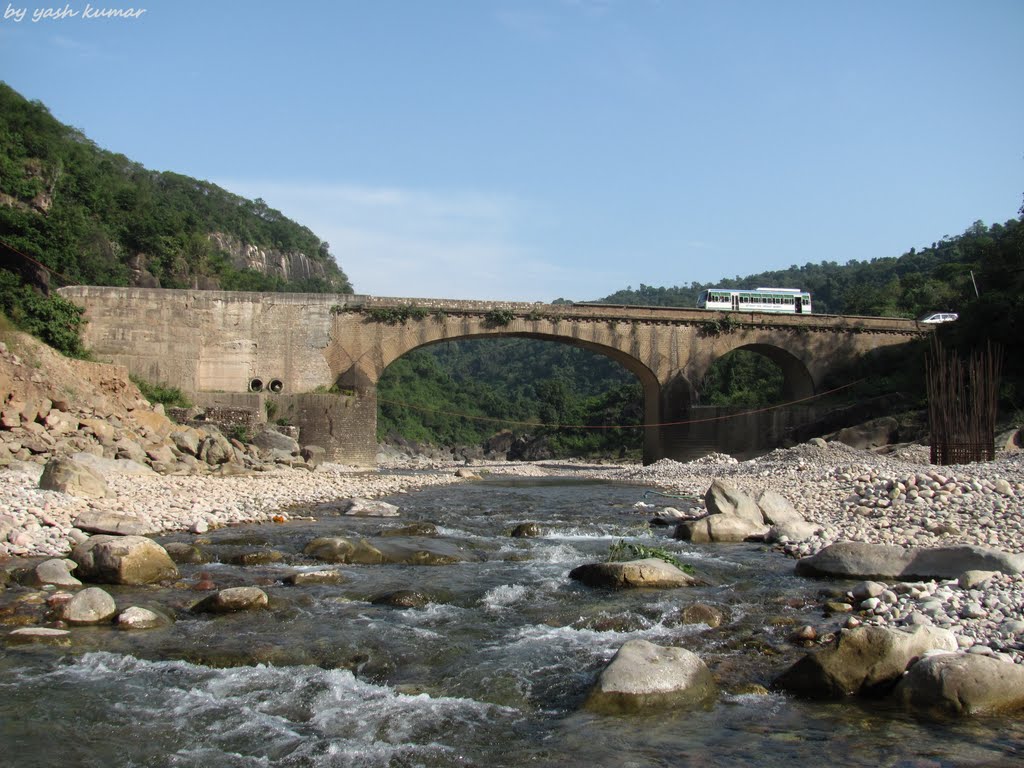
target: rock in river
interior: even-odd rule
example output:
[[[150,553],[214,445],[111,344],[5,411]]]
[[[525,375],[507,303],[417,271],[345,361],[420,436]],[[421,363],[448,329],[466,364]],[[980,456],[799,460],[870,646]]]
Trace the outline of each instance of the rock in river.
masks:
[[[713,697],[716,687],[710,670],[697,655],[683,648],[659,646],[637,638],[623,644],[606,668],[601,673],[586,702],[586,708],[611,714],[636,711],[653,706],[689,706],[702,704]]]
[[[330,562],[353,564],[383,564],[444,565],[468,560],[467,556],[458,545],[441,539],[409,537],[378,537],[354,540],[342,537],[321,537],[310,542],[304,549],[304,554]]]
[[[221,590],[207,597],[195,604],[191,609],[196,612],[214,613],[218,614],[265,608],[269,602],[268,595],[257,587],[236,587]]]
[[[78,565],[77,574],[87,581],[120,584],[146,584],[177,577],[178,573],[176,566],[162,547],[150,539],[139,536],[96,535],[77,545],[70,556]]]
[[[883,627],[865,626],[840,632],[834,645],[818,652],[808,654],[783,673],[775,682],[776,686],[807,698],[840,698],[847,695],[875,693],[895,684],[910,664],[930,650],[955,650],[958,646],[952,631],[931,626],[918,625],[910,632]]]
[[[632,561],[591,563],[580,566],[572,570],[569,577],[591,587],[627,588],[645,587],[668,588],[690,586],[697,583],[696,579],[675,566],[657,558],[648,558]]]
[[[907,674],[899,683],[894,693],[896,700],[909,709],[927,713],[960,715],[983,714],[1024,710],[1024,667],[980,654],[948,653],[928,656],[912,666]]]

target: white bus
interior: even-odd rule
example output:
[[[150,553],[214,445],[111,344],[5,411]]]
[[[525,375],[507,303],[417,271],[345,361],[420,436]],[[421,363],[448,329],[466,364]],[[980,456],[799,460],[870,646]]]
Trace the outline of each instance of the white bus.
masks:
[[[722,288],[715,288],[702,291],[698,299],[697,307],[702,309],[717,310],[808,314],[812,313],[810,293],[797,289],[762,287],[754,290],[742,290]]]

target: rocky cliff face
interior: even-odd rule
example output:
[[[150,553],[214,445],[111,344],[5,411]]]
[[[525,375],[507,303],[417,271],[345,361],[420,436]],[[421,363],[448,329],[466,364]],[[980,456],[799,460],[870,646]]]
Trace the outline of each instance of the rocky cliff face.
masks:
[[[233,265],[239,269],[249,269],[265,274],[279,277],[289,281],[294,281],[312,278],[330,280],[323,265],[300,252],[283,253],[272,249],[267,249],[242,242],[235,237],[221,233],[211,233],[210,239],[215,248],[229,254]]]

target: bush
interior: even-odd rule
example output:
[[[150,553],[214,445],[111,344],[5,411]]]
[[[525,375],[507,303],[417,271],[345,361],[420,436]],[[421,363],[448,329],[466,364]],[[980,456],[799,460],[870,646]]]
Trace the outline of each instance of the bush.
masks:
[[[81,329],[85,322],[82,308],[56,294],[45,295],[28,285],[24,284],[18,276],[6,270],[0,270],[0,310],[16,327],[37,337],[66,356],[81,358],[88,357],[80,335]]]
[[[130,375],[131,381],[137,386],[144,397],[153,404],[159,403],[167,407],[189,408],[192,404],[180,389],[160,384],[154,384],[134,375]]]

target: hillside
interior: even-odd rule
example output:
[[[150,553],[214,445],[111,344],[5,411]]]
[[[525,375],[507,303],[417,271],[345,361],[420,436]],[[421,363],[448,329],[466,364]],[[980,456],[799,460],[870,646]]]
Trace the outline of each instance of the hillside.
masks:
[[[305,227],[289,219],[260,200],[247,200],[208,182],[173,173],[151,171],[123,156],[100,148],[79,131],[56,120],[41,103],[26,100],[7,85],[0,82],[0,241],[8,245],[1,264],[36,282],[47,280],[45,271],[35,270],[17,254],[23,254],[48,268],[54,281],[64,283],[179,288],[274,291],[352,292],[352,286],[331,255],[327,244]]]

